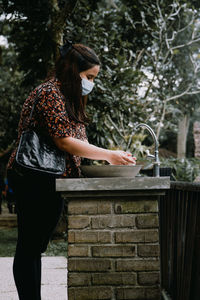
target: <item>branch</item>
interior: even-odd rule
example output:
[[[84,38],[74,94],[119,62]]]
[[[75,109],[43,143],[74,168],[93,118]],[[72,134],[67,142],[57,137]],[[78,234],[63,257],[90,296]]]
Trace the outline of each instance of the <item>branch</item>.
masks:
[[[191,85],[189,85],[187,89],[183,92],[181,94],[175,95],[171,97],[164,100],[164,101],[168,102],[175,99],[179,98],[187,94],[191,87]]]
[[[108,113],[107,117],[110,122],[116,130],[120,136],[124,139],[124,137],[121,133],[119,129],[115,123],[114,123],[109,114]]]
[[[185,47],[186,46],[192,45],[194,43],[200,41],[200,37],[199,37],[194,40],[189,41],[188,43],[176,46],[171,48],[171,50],[173,50]]]
[[[110,7],[112,7],[116,9],[116,10],[120,10],[119,9],[114,0],[108,0]]]
[[[192,91],[186,94],[191,95],[199,94],[200,92],[200,90],[195,90],[197,91]]]
[[[136,59],[135,60],[134,64],[133,65],[135,68],[141,59],[145,51],[144,47],[139,53]]]
[[[178,15],[180,11],[182,8],[182,6],[179,6],[177,10],[173,13],[170,13],[170,14],[168,18],[170,18]],[[173,12],[173,7],[172,10]]]
[[[113,141],[114,141],[116,146],[119,146],[119,144],[116,138],[111,130],[109,126],[106,122],[106,120],[104,123],[107,128],[109,131],[112,137]]]
[[[170,49],[170,47],[166,54],[163,60],[163,65],[170,65],[168,64],[170,64],[172,60],[174,55],[173,54],[173,53]],[[166,63],[166,61],[168,57],[171,53],[171,57],[167,63],[167,64]]]
[[[200,92],[200,90],[192,91],[189,92],[190,88],[191,90],[192,85],[189,85],[187,89],[183,92],[180,94],[176,95],[164,100],[164,101],[168,102],[172,100],[177,99],[181,97],[186,95],[199,94]]]
[[[148,113],[147,116],[145,120],[144,119],[144,123],[148,123],[148,121],[152,118],[150,117],[157,115],[155,114],[159,112],[159,105],[153,107],[155,109],[153,110],[152,111],[149,115]],[[152,106],[150,107],[152,108]]]
[[[167,38],[166,36],[166,40],[167,48],[170,49],[169,42],[173,41],[175,37],[176,34],[177,36],[177,32],[173,31],[172,36],[171,38]]]
[[[164,17],[163,17],[161,9],[159,5],[159,0],[157,0],[156,3],[158,9],[159,15],[161,19],[163,22],[164,24],[165,22]]]
[[[125,14],[125,16],[130,23],[134,30],[136,29],[136,26],[134,25],[139,24],[141,24],[141,22],[135,22],[135,24],[127,11],[123,14]]]
[[[66,20],[66,17],[73,14],[76,8],[79,1],[80,0],[73,1],[75,0],[70,0],[66,1],[66,3],[64,7],[63,15]]]
[[[191,54],[189,54],[190,59],[194,69],[194,74],[198,74],[197,73],[199,69],[199,66],[198,65],[194,60]]]
[[[157,140],[159,137],[161,128],[161,124],[163,123],[165,117],[166,109],[166,101],[164,101],[163,109],[161,117],[157,130],[156,134]]]
[[[121,111],[119,111],[119,115],[120,123],[122,131],[124,134],[125,136],[125,131],[123,121],[123,117]]]
[[[157,58],[156,56],[156,62],[154,59],[151,54],[147,51],[144,52],[148,55],[146,56],[149,56],[152,61],[152,65],[154,70],[154,73],[152,78],[149,82],[149,85],[145,93],[144,97],[145,99],[148,95],[155,79],[156,76],[157,78],[157,72],[159,61],[159,57],[161,50],[160,48],[159,53]]]
[[[166,27],[166,23],[164,17],[163,17],[161,9],[159,5],[159,0],[157,0],[156,3],[159,14],[160,17],[162,21],[162,26],[160,23],[160,28],[159,35],[160,43],[162,40],[162,32],[164,27]]]
[[[178,30],[178,33],[185,31],[189,26],[194,24],[194,20],[195,18],[194,17],[194,13],[193,16],[190,22],[184,27]]]

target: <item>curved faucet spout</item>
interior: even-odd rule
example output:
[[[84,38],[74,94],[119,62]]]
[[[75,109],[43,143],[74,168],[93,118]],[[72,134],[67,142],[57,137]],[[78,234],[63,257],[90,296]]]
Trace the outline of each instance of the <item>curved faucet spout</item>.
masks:
[[[156,136],[152,128],[148,125],[144,123],[142,123],[138,124],[135,128],[136,130],[140,127],[145,127],[151,134],[153,138],[155,145],[156,150],[158,150],[158,141]]]
[[[150,133],[153,138],[155,145],[155,154],[154,159],[155,157],[154,168],[154,175],[155,177],[159,177],[160,173],[159,171],[159,167],[160,163],[158,153],[158,141],[156,136],[152,128],[148,125],[144,123],[142,123],[138,124],[135,128],[136,130],[141,127],[145,127]]]

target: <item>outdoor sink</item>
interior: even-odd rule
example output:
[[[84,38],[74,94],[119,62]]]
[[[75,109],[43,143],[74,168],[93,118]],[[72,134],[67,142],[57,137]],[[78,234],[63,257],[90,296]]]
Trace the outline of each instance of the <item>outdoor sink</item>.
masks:
[[[68,299],[85,299],[85,291],[87,288],[87,295],[94,295],[86,299],[102,299],[101,295],[105,295],[105,284],[106,286],[106,299],[116,299],[115,295],[120,290],[123,300],[123,294],[127,289],[127,284],[132,284],[128,291],[129,299],[135,299],[135,294],[134,283],[135,277],[128,282],[130,275],[133,271],[136,276],[140,276],[140,268],[134,268],[138,263],[138,255],[145,258],[140,260],[144,271],[147,270],[144,274],[148,278],[149,274],[154,272],[156,265],[156,273],[159,278],[160,274],[160,264],[159,225],[159,203],[160,197],[164,195],[166,190],[170,188],[170,182],[169,177],[151,177],[135,176],[139,172],[141,165],[118,166],[114,165],[92,165],[80,167],[92,178],[62,178],[56,179],[56,191],[60,193],[65,200],[66,210],[69,214],[67,227],[68,257],[68,283],[75,274],[82,277],[86,274],[91,278],[95,278],[94,284],[88,286],[88,281],[82,283],[82,288],[77,288],[77,280],[71,281],[68,287]],[[148,294],[148,289],[152,289],[155,295],[160,295],[160,285],[155,286],[155,282],[152,281],[152,287],[144,289],[143,281],[138,287],[142,292]],[[109,272],[112,262],[117,268],[117,272],[113,273],[111,278]],[[111,238],[114,232],[115,238]],[[101,291],[97,290],[102,286]],[[149,264],[149,260],[154,263]],[[94,289],[98,291],[94,294]],[[117,175],[121,177],[112,177]]]
[[[82,174],[87,177],[92,177],[96,178],[103,177],[135,177],[139,172],[142,167],[142,165],[84,165],[80,167],[81,169]]]

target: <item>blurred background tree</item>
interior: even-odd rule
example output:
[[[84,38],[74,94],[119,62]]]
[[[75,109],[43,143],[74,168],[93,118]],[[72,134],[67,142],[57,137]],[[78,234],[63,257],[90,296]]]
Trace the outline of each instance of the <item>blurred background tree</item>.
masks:
[[[195,120],[198,116],[193,117],[193,113],[199,105],[199,59],[200,55],[199,12],[200,3],[196,1],[170,0],[165,1],[161,0],[150,1],[146,0],[76,0],[54,0],[26,1],[0,0],[1,13],[0,24],[1,35],[8,41],[1,46],[0,73],[1,99],[0,104],[0,152],[2,156],[11,148],[16,137],[17,125],[22,104],[30,90],[43,80],[54,63],[58,54],[58,46],[62,44],[66,38],[76,43],[83,43],[93,48],[99,54],[101,61],[101,72],[97,79],[94,91],[88,98],[88,110],[91,120],[88,130],[89,140],[97,145],[112,148],[119,148],[143,154],[152,141],[141,132],[135,132],[133,127],[140,122],[147,122],[156,132],[162,147],[177,153],[177,133],[182,144],[178,143],[178,151],[181,156],[185,156],[187,135],[190,120]],[[191,147],[187,153],[193,153]]]

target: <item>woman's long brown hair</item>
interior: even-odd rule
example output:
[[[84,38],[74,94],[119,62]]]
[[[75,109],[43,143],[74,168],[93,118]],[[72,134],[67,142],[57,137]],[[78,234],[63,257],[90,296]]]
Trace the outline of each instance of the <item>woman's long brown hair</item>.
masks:
[[[68,113],[69,117],[79,122],[84,123],[88,121],[85,110],[84,99],[83,101],[82,92],[81,79],[79,73],[88,70],[96,65],[100,65],[100,62],[97,56],[93,50],[81,44],[73,44],[70,48],[65,55],[60,56],[60,57],[56,63],[55,68],[55,76],[61,83],[61,89],[60,87],[62,93],[65,97],[66,101],[66,109]]]

